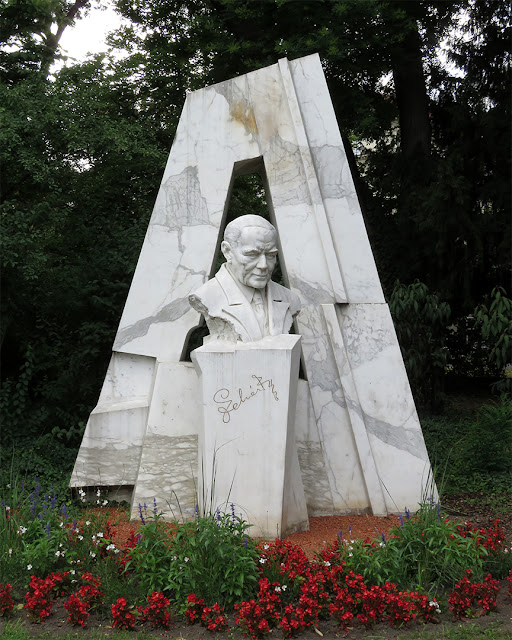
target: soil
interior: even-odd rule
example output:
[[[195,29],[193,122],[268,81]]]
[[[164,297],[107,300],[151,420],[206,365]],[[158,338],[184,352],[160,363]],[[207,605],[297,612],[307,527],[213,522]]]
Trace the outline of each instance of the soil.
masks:
[[[292,543],[300,545],[310,558],[318,551],[335,540],[338,534],[347,539],[368,537],[372,539],[384,533],[387,537],[390,528],[399,524],[398,516],[389,516],[382,518],[366,515],[357,515],[310,518],[310,532],[296,533],[287,537]],[[510,541],[512,537],[512,494],[501,494],[487,505],[480,494],[450,495],[443,499],[443,505],[453,519],[460,521],[467,520],[480,527],[487,527],[498,517]],[[474,624],[487,630],[491,625],[512,637],[512,603],[506,595],[507,583],[503,580],[501,593],[498,599],[498,610],[485,617],[454,622],[447,611],[447,602],[441,603],[442,612],[440,625],[414,623],[408,626],[408,633],[414,631],[428,633],[433,640],[439,637],[441,629],[452,626],[467,627]],[[59,638],[73,630],[66,621],[67,613],[59,601],[48,619],[42,625],[30,624],[23,609],[15,611],[14,622],[19,619],[32,637]],[[215,636],[198,625],[190,626],[182,623],[180,619],[170,631],[154,631],[155,638],[163,638],[171,640],[212,640]],[[355,625],[348,636],[353,640],[366,640],[371,637],[386,640],[404,637],[405,630],[379,625],[369,632]],[[344,638],[346,634],[329,621],[319,622],[317,628],[300,633],[299,638],[306,640]],[[138,526],[139,522],[128,522],[125,511],[110,507],[102,510],[110,515],[117,523],[115,527],[118,544],[126,540],[133,528]],[[115,637],[117,632],[111,626],[111,619],[92,613],[87,629],[75,628],[77,638],[88,639],[88,629],[100,630],[105,637]],[[217,638],[228,638],[240,640],[244,637],[239,631],[217,634]],[[234,616],[228,616],[230,628],[235,629]],[[6,625],[4,619],[0,618],[0,637]],[[274,631],[272,635],[281,638],[280,632]]]

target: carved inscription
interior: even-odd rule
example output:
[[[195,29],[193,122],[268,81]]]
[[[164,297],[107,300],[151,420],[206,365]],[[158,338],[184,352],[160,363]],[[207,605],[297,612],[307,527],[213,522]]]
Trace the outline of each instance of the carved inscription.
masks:
[[[279,401],[278,395],[275,389],[272,379],[265,380],[261,377],[254,374],[251,376],[255,383],[249,385],[249,391],[239,388],[237,389],[234,395],[234,400],[229,390],[225,388],[221,388],[214,393],[213,400],[218,406],[218,412],[222,415],[222,419],[225,424],[230,422],[232,412],[237,410],[246,402],[250,400],[262,392],[270,391],[274,400]]]

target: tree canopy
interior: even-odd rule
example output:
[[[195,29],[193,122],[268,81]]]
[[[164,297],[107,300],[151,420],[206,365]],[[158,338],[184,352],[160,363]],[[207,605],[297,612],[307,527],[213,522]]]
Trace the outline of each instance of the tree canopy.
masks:
[[[451,322],[458,327],[499,286],[510,298],[510,5],[504,0],[407,1],[389,0],[115,0],[116,8],[130,23],[109,37],[113,52],[56,69],[61,32],[88,11],[91,1],[41,0],[34,2],[3,0],[0,17],[0,39],[7,44],[0,49],[0,132],[2,251],[2,365],[4,384],[1,396],[5,443],[50,433],[74,443],[98,395],[113,340],[186,92],[274,63],[281,57],[295,58],[319,52],[358,188],[369,235],[387,297],[418,280],[451,308]]]

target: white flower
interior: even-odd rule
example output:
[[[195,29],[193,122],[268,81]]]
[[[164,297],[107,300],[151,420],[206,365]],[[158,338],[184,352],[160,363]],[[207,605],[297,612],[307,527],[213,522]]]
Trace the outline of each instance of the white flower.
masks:
[[[84,539],[82,535],[79,535],[78,538],[81,542],[83,539]]]
[[[11,509],[10,506],[5,506],[5,510],[8,511],[12,510]]]
[[[259,559],[259,563],[261,564],[265,564],[266,560],[266,559],[262,557]]]
[[[350,551],[348,555],[349,557],[353,557],[351,556],[353,555]]]
[[[329,561],[325,561],[324,564],[327,568],[328,567],[332,565],[331,564]]]
[[[90,552],[90,557],[94,558],[96,557],[96,553],[95,553],[91,551]]]
[[[61,543],[59,543],[59,548],[62,548],[63,546],[63,544]]]
[[[287,588],[287,585],[282,585],[281,588],[284,592]]]
[[[115,549],[115,553],[117,554],[120,553],[120,549]]]
[[[106,548],[106,550],[115,550],[115,545],[111,543],[112,544],[109,544]]]
[[[17,531],[18,536],[19,535],[23,535],[27,530],[27,528],[23,526],[20,526]]]
[[[268,550],[269,549],[269,545],[267,544],[264,545],[264,550]]]
[[[96,543],[96,536],[94,535],[93,534],[92,538],[91,538],[94,543]]]
[[[97,497],[100,497],[101,496],[101,492],[99,488],[96,493]]]
[[[71,575],[75,575],[75,573],[76,573],[74,569],[71,569],[70,571]]]
[[[102,506],[106,506],[108,504],[108,500],[106,499],[105,499],[102,504]]]
[[[90,521],[86,521],[85,525],[86,524],[88,526],[91,524]]]
[[[437,602],[438,601],[432,600],[434,601],[430,601],[429,604],[430,607],[435,609],[437,614],[438,612],[440,615],[441,611],[439,605]]]
[[[103,532],[99,532],[98,531],[97,536],[100,538],[104,537],[104,536]]]
[[[12,548],[10,548],[8,552],[9,557],[12,557]]]
[[[380,542],[379,545],[380,547],[384,547],[386,546],[384,542]]]
[[[184,561],[186,564],[189,560],[189,558],[188,557],[184,557]]]
[[[31,571],[30,570],[32,569],[32,565],[30,564],[27,565],[27,570]]]
[[[275,592],[279,593],[280,591],[281,593],[281,588],[280,586],[276,586],[275,588]]]
[[[61,551],[59,550],[54,554],[58,557],[62,556],[61,555]]]
[[[64,525],[64,524],[62,521],[59,526],[61,529]]]

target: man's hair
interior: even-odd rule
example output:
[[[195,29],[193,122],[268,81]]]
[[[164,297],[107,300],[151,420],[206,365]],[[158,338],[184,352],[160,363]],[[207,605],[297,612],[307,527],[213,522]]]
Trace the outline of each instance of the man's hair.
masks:
[[[249,214],[238,217],[226,226],[224,234],[224,241],[227,241],[232,247],[237,245],[243,229],[247,227],[260,227],[273,232],[277,235],[276,229],[271,223],[261,216]]]

